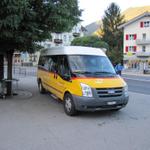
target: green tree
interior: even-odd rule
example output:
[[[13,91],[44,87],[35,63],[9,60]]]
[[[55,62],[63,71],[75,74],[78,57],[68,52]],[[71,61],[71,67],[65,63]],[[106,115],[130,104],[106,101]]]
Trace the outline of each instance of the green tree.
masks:
[[[71,45],[78,46],[85,46],[89,47],[102,48],[108,49],[108,44],[100,39],[99,37],[95,36],[86,36],[84,37],[76,38],[72,41]]]
[[[79,10],[77,0],[1,0],[0,3],[0,39],[0,50],[1,54],[6,54],[8,63],[8,74],[7,78],[11,80],[12,78],[12,57],[15,50],[19,51],[23,51],[25,50],[31,52],[32,52],[37,49],[37,42],[44,41],[45,39],[49,39],[51,36],[51,32],[58,32],[69,31],[74,25],[80,21],[79,17],[81,14],[81,10]],[[8,84],[8,90],[7,92],[9,96],[11,93],[11,84],[12,83]]]
[[[111,3],[110,5],[105,12],[104,16],[102,20],[102,30],[103,34],[102,39],[106,42],[108,43],[109,47],[109,51],[106,51],[109,53],[107,53],[111,60],[114,64],[123,61],[123,40],[122,35],[123,37],[123,31],[120,29],[118,29],[119,26],[124,23],[124,16],[121,15],[121,12],[119,6],[118,7],[115,3]]]

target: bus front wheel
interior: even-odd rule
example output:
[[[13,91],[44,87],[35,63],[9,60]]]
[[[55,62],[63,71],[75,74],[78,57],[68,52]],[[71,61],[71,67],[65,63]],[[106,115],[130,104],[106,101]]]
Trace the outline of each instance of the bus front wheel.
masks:
[[[73,100],[73,96],[72,98],[71,94],[67,93],[66,95],[65,93],[64,100],[64,109],[66,114],[70,116],[75,116],[77,113],[76,108],[75,110],[75,106]]]

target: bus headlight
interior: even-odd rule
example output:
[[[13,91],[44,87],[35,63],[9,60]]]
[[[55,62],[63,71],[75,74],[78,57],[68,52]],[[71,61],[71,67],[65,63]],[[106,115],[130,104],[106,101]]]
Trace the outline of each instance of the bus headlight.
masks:
[[[86,97],[93,97],[92,91],[91,87],[83,83],[80,83],[82,90],[82,95]]]

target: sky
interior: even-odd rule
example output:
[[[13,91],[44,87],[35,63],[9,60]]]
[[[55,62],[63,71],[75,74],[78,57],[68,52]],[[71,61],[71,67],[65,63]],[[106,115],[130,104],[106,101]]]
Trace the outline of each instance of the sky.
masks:
[[[110,3],[115,2],[118,6],[119,4],[119,6],[122,12],[123,11],[127,9],[127,8],[139,6],[147,6],[149,5],[150,7],[150,0],[112,0],[114,1],[110,0],[78,0],[79,4],[79,8],[85,10],[82,13],[81,19],[84,20],[82,23],[83,26],[87,25],[93,22],[100,20],[104,14],[105,9],[106,10]]]

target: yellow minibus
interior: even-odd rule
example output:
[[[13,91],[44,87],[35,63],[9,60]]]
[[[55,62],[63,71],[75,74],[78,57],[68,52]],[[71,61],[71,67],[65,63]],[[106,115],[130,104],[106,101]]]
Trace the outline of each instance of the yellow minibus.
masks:
[[[96,48],[85,47],[75,46],[68,46],[64,47],[58,47],[47,49],[42,50],[39,60],[38,67],[37,80],[40,93],[45,93],[45,91],[48,91],[64,102],[64,109],[67,115],[73,116],[79,111],[89,111],[112,110],[119,110],[124,107],[125,107],[128,102],[129,97],[128,92],[128,87],[126,83],[115,71],[110,61],[102,49]]]

